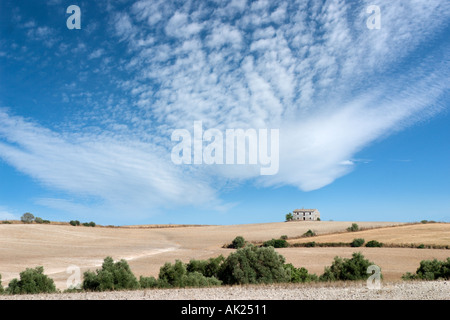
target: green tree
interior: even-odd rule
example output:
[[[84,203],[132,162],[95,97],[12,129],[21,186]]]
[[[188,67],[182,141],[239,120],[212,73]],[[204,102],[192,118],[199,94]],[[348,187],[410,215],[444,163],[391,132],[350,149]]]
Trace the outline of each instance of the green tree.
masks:
[[[293,220],[293,215],[290,211],[285,217],[286,221],[290,221]]]
[[[364,258],[363,254],[359,253],[353,253],[351,259],[346,258],[344,259],[336,256],[331,266],[329,267],[325,267],[324,272],[319,278],[322,281],[350,280],[366,280],[368,277],[367,272],[367,268],[374,263]]]
[[[221,281],[214,277],[206,277],[201,274],[202,273],[196,272],[190,272],[192,273],[187,273],[183,278],[182,286],[185,287],[204,287],[219,286],[223,283]]]
[[[175,264],[166,263],[160,268],[159,277],[159,286],[164,287],[196,287],[217,286],[222,283],[214,276],[210,277],[206,277],[201,273],[197,271],[188,272],[187,268],[185,264],[179,260],[175,260]]]
[[[383,245],[383,244],[375,240],[371,240],[367,242],[365,246],[368,247],[382,247]]]
[[[221,266],[225,259],[222,254],[220,256],[206,260],[190,260],[186,267],[187,272],[198,272],[200,273],[206,277],[214,277],[218,278]]]
[[[360,247],[364,244],[365,240],[362,238],[355,238],[357,239],[353,239],[353,240],[350,245],[352,246],[350,247]]]
[[[140,288],[144,289],[157,288],[158,286],[158,280],[154,277],[148,277],[140,276],[139,280]]]
[[[256,247],[252,245],[249,245],[238,250],[227,257],[222,265],[219,275],[219,279],[223,281],[224,284],[252,284],[263,283],[288,282],[290,277],[284,266],[285,259],[275,251],[273,247]]]
[[[16,279],[11,280],[9,284],[7,289],[7,293],[12,294],[25,294],[48,293],[52,293],[57,291],[53,280],[43,273],[44,271],[43,266],[39,266],[35,268],[28,268],[24,271],[20,273],[20,280]]]
[[[0,276],[0,294],[3,294],[4,293],[4,289],[2,285],[1,278],[2,280],[1,273]]]
[[[353,222],[351,226],[347,228],[347,231],[352,232],[358,231],[359,229],[359,228],[358,224],[354,223]]]
[[[311,237],[316,235],[317,234],[313,231],[309,229],[308,231],[303,234],[303,237]]]
[[[290,282],[295,283],[303,283],[308,282],[317,281],[318,279],[317,275],[313,274],[309,274],[309,273],[307,269],[302,267],[300,268],[296,268],[291,264],[285,264],[284,266],[290,275]]]
[[[32,223],[35,217],[34,216],[34,215],[28,212],[27,212],[22,215],[21,220],[24,223]]]
[[[171,286],[176,287],[181,287],[182,285],[182,281],[183,277],[187,272],[185,264],[181,261],[177,259],[173,265],[171,263],[167,262],[160,268],[159,276],[159,280],[166,282]]]
[[[275,248],[285,248],[289,246],[289,244],[286,240],[282,239],[270,239],[272,240],[265,241],[263,244],[264,247],[268,247],[271,246]]]
[[[82,286],[83,290],[96,291],[128,290],[139,289],[139,282],[132,272],[126,260],[123,259],[116,262],[110,257],[105,257],[101,270],[96,270],[96,273],[89,271],[85,271]]]
[[[35,220],[36,223],[40,224],[44,223],[44,220],[42,218],[38,217],[36,217]]]
[[[416,274],[407,273],[401,277],[404,279],[411,279],[430,280],[434,280],[443,279],[450,280],[450,257],[443,261],[440,261],[436,259],[430,260],[422,260],[419,267],[416,271]]]
[[[241,236],[237,236],[232,242],[230,246],[230,248],[239,249],[244,247],[246,243],[245,239]]]

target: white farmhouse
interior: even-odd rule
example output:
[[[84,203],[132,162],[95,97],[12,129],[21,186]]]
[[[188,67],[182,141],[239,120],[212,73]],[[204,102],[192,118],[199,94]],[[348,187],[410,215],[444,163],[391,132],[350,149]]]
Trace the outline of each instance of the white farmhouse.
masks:
[[[320,212],[316,209],[297,209],[293,211],[293,219],[291,219],[295,221],[297,220],[304,221],[308,221],[319,220],[320,218]]]

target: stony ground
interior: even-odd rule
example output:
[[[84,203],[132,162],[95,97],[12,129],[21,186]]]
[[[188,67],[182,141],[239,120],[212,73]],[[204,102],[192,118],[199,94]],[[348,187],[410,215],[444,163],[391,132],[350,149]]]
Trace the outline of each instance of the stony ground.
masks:
[[[402,282],[382,283],[381,289],[369,289],[365,282],[351,283],[283,285],[257,286],[238,286],[214,288],[166,289],[95,293],[76,293],[68,294],[64,293],[54,294],[4,296],[0,296],[0,300],[450,300],[450,281],[433,281],[425,282],[414,281],[410,282]]]

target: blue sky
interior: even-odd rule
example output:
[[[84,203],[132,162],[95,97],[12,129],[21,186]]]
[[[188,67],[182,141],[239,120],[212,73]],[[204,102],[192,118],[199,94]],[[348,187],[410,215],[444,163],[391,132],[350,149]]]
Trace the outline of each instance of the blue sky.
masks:
[[[77,1],[70,0],[26,1],[2,0],[0,6],[0,219],[17,219],[26,211],[46,219],[92,221],[102,224],[173,223],[228,224],[283,221],[285,214],[297,208],[318,208],[324,220],[367,221],[419,221],[423,219],[450,221],[449,21],[450,3],[444,0],[416,1],[159,1],[155,0]],[[201,121],[206,129],[268,128],[280,130],[279,169],[276,175],[261,176],[251,165],[176,165],[171,160],[171,133],[178,128],[192,131],[194,121]],[[75,4],[81,9],[81,29],[68,29],[66,8]],[[365,10],[371,5],[380,6],[380,29],[369,29],[365,21],[372,16]]]

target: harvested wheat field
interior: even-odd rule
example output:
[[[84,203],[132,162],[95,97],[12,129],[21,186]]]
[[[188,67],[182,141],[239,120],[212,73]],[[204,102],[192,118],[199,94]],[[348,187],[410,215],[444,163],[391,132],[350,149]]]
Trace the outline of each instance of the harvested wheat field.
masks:
[[[338,242],[350,242],[356,238],[362,238],[367,241],[376,240],[388,245],[398,245],[398,246],[411,244],[418,245],[422,244],[427,245],[445,246],[450,244],[450,223],[429,223],[425,224],[415,224],[399,226],[395,226],[394,230],[389,227],[358,231],[324,235],[320,235],[313,238],[303,238],[291,240],[288,243],[303,243],[313,241],[317,243]]]
[[[111,256],[114,260],[126,259],[135,275],[158,276],[159,268],[166,262],[173,262],[177,259],[187,262],[191,259],[204,259],[222,254],[226,256],[234,250],[222,248],[224,244],[228,244],[237,236],[243,236],[247,241],[258,242],[286,235],[290,238],[299,237],[309,229],[313,230],[320,236],[329,236],[333,233],[342,236],[352,222],[306,221],[305,222],[275,223],[219,226],[179,226],[167,227],[157,226],[99,227],[92,228],[83,226],[22,224],[0,225],[0,271],[4,286],[12,279],[18,277],[20,272],[30,267],[43,266],[45,273],[55,280],[56,286],[60,289],[65,289],[69,274],[65,272],[70,265],[81,267],[81,272],[98,268],[106,256]],[[399,279],[401,275],[407,271],[414,272],[421,260],[434,258],[443,259],[450,256],[450,251],[442,249],[374,248],[293,248],[277,249],[286,259],[297,267],[304,266],[313,273],[321,274],[325,266],[329,266],[335,256],[350,257],[353,251],[361,251],[368,258],[380,266],[386,279],[392,280]],[[410,227],[404,223],[388,222],[357,222],[361,228],[385,228],[368,231],[385,230],[397,234],[397,228]],[[444,227],[444,231],[435,231],[435,238],[446,239],[438,233],[447,231]],[[352,240],[356,233],[351,233]]]

